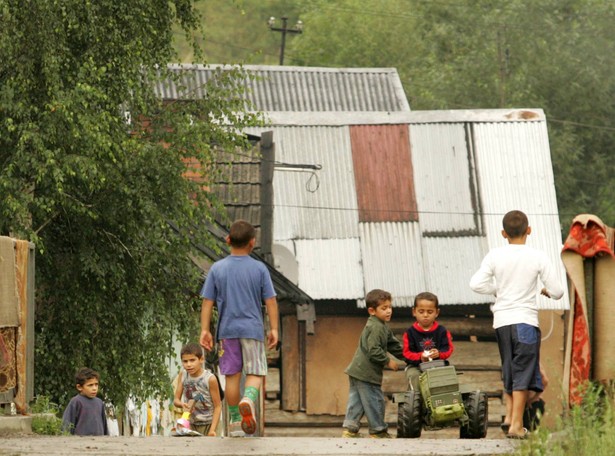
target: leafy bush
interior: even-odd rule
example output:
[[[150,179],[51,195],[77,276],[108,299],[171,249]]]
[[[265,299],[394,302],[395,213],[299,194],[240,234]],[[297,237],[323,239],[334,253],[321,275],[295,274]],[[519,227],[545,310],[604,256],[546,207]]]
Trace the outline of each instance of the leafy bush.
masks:
[[[33,415],[32,420],[32,430],[35,434],[48,435],[61,435],[66,433],[62,431],[62,419],[58,418],[56,415],[48,413]]]
[[[52,402],[48,396],[40,395],[35,398],[35,402],[31,405],[30,410],[32,414],[32,430],[35,434],[50,435],[60,435],[64,433],[62,430],[62,419],[58,417],[59,409],[58,405]]]
[[[583,456],[610,456],[615,454],[615,404],[615,388],[592,384],[588,384],[582,404],[574,407],[559,421],[556,432],[550,432],[545,429],[540,429],[536,432],[519,448],[515,454],[521,456],[564,456],[568,455]]]

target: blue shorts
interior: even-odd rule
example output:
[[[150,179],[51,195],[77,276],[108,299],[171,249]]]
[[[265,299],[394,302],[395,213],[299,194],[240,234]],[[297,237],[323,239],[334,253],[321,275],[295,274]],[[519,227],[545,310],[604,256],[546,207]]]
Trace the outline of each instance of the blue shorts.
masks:
[[[233,375],[243,371],[246,375],[267,376],[267,362],[264,342],[253,339],[222,339],[219,345],[219,361],[220,373],[223,375]]]
[[[510,395],[514,391],[532,390],[538,392],[543,392],[543,385],[539,367],[541,338],[541,333],[539,328],[526,324],[521,323],[502,327],[496,329],[496,335],[502,366],[502,378],[505,392]]]

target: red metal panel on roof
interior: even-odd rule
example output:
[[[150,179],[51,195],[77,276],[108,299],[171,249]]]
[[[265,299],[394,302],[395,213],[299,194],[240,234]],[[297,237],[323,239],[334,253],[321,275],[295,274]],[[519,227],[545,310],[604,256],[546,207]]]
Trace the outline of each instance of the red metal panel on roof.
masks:
[[[350,127],[351,143],[360,222],[392,222],[417,221],[418,217],[413,178],[408,125],[362,125]]]

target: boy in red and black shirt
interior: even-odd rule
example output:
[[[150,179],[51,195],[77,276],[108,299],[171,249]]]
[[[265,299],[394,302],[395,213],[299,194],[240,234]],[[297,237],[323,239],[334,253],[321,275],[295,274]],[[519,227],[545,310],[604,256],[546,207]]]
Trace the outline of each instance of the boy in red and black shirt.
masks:
[[[416,321],[403,335],[403,354],[407,364],[406,373],[411,389],[419,390],[418,381],[420,373],[418,367],[420,363],[437,359],[446,360],[452,355],[454,348],[450,332],[436,321],[440,311],[437,295],[429,292],[422,292],[415,297],[412,313]]]

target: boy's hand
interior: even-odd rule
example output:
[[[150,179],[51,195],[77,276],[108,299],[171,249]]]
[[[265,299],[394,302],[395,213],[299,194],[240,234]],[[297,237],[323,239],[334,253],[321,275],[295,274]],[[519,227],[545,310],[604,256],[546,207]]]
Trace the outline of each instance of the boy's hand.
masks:
[[[211,332],[207,330],[203,330],[201,333],[200,340],[200,345],[203,346],[206,351],[211,351],[211,350],[213,346],[213,338]]]
[[[543,288],[541,291],[541,295],[545,296],[549,298],[551,297],[549,292],[548,292],[546,288]]]
[[[216,437],[214,436],[216,436],[216,432],[214,430],[210,430],[207,435],[210,436]]]
[[[394,370],[392,371],[396,371],[400,368],[399,367],[396,361],[392,359],[389,359],[388,365],[387,365],[389,369]]]
[[[278,340],[278,330],[276,329],[272,329],[268,332],[267,337],[267,343],[268,349],[273,350],[277,348]]]
[[[434,348],[430,350],[430,354],[429,356],[432,360],[434,359],[438,359],[440,355],[439,350]]]

